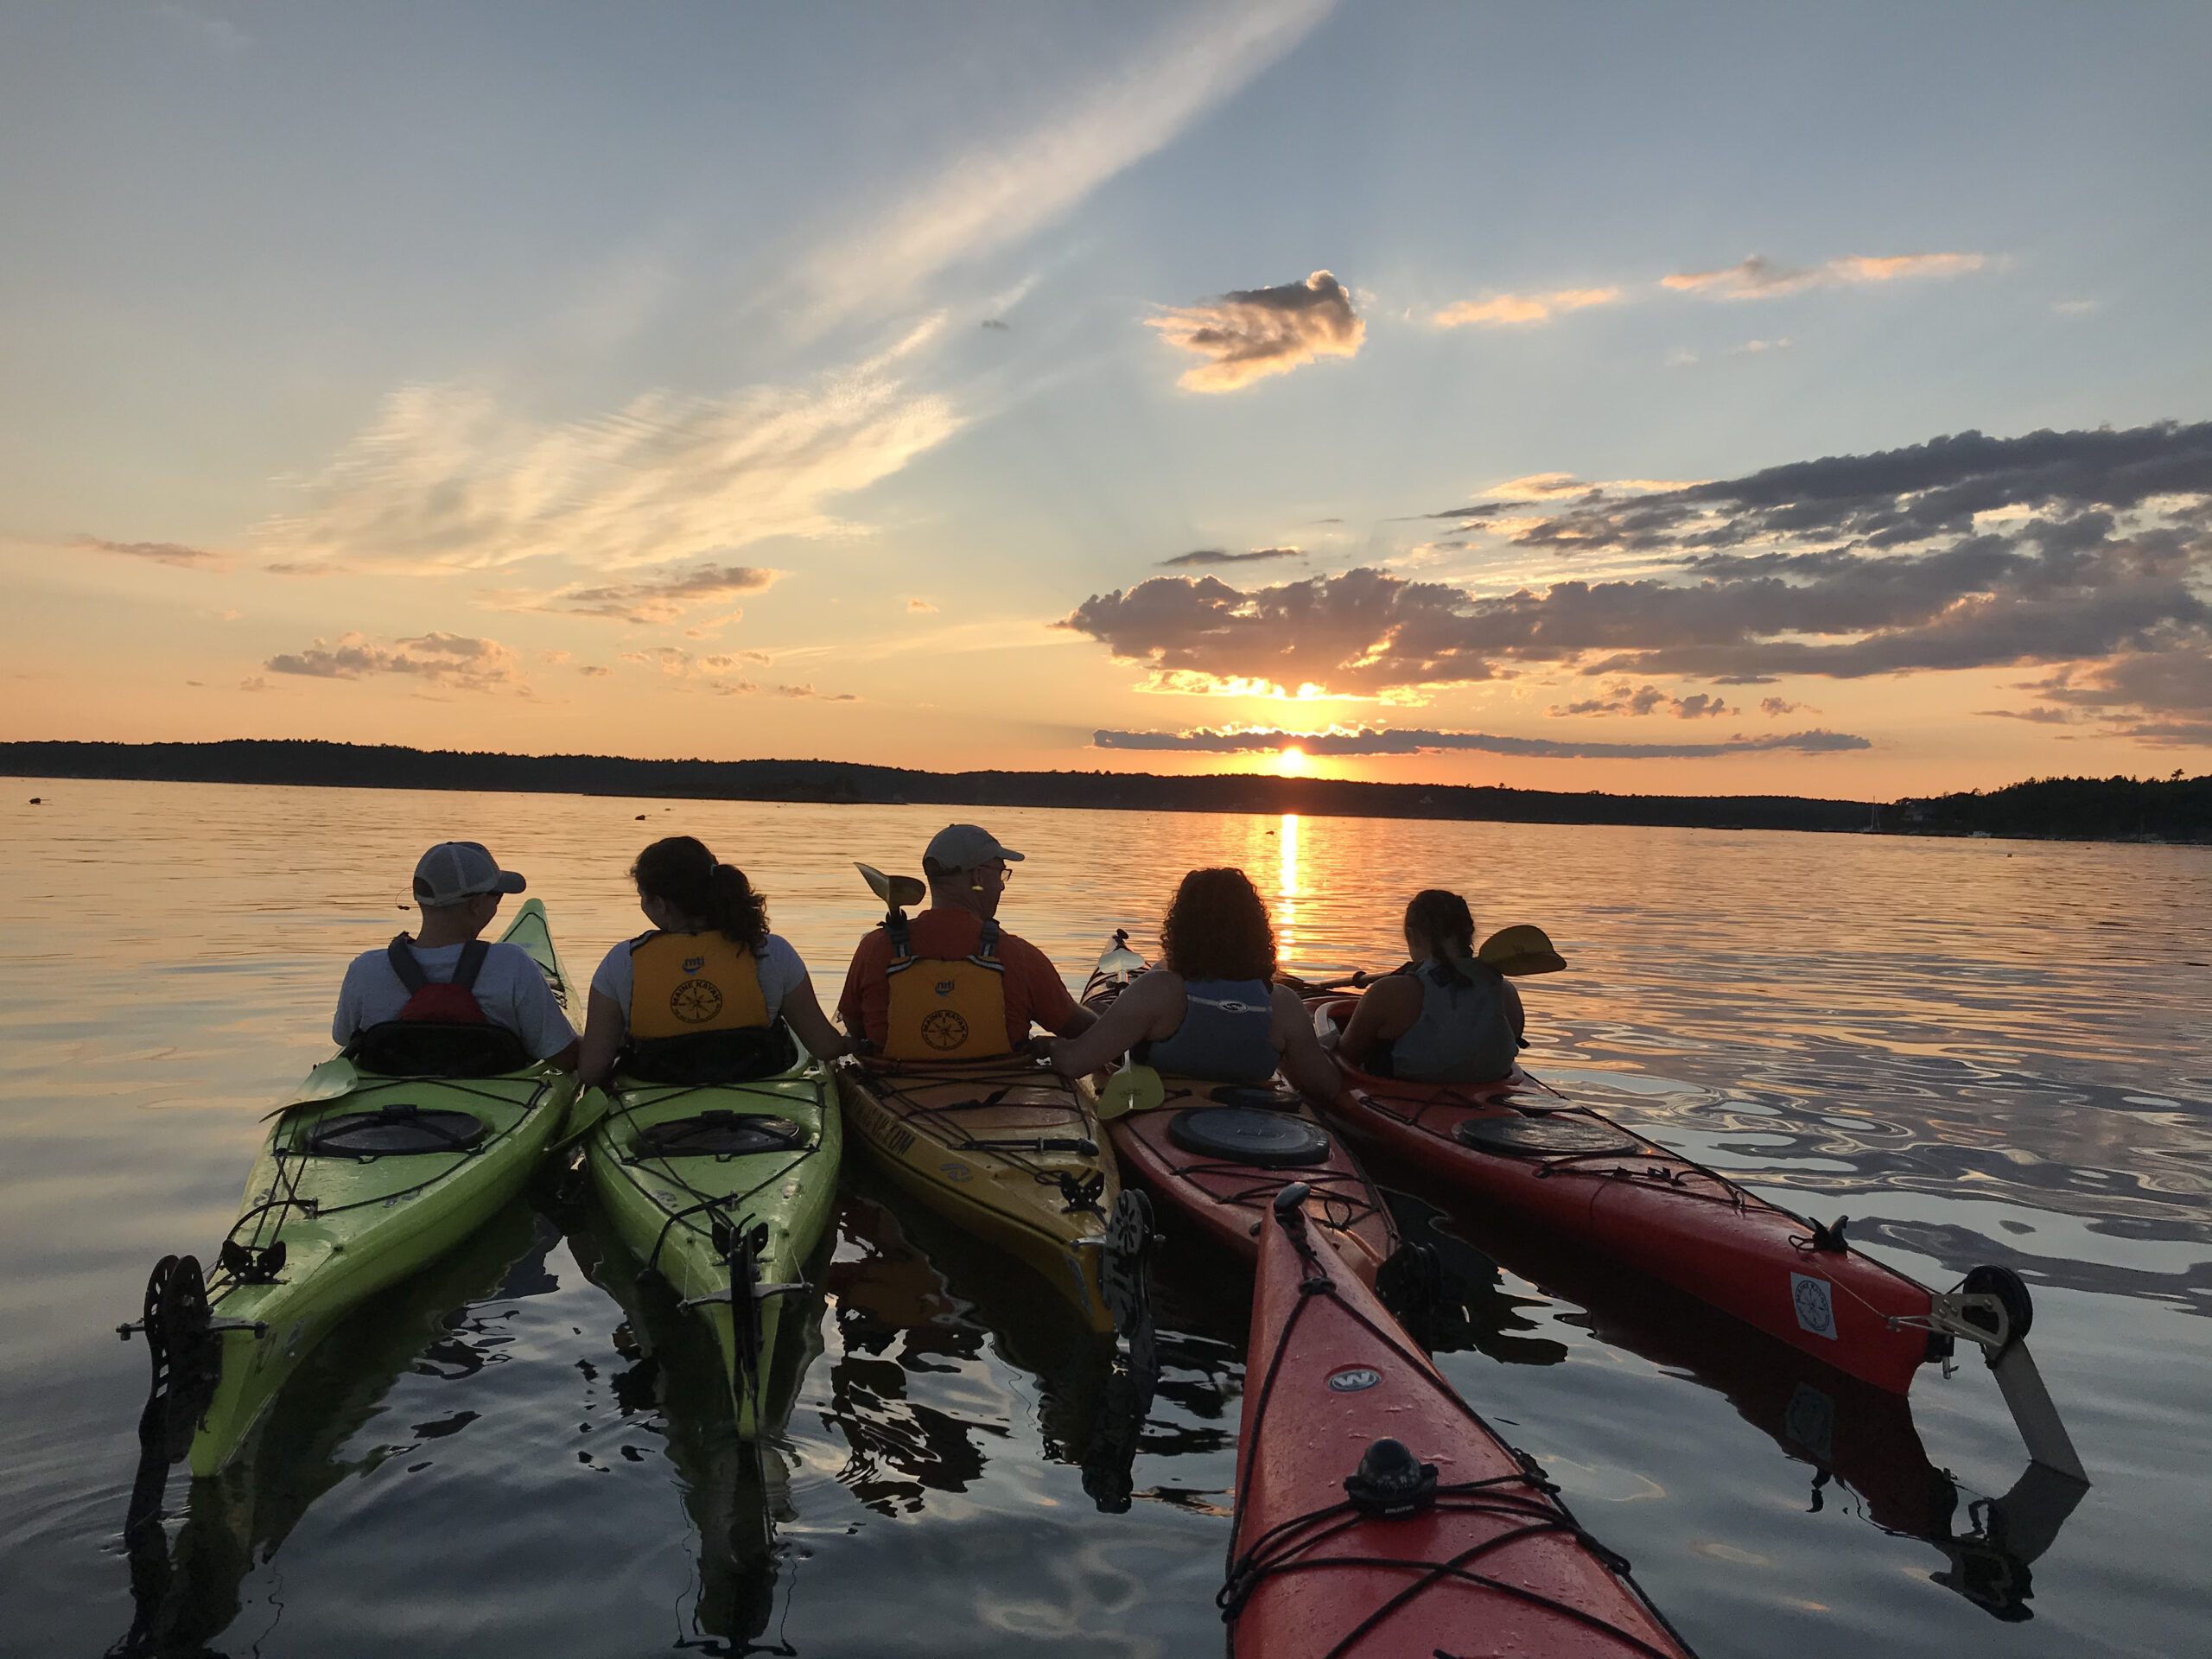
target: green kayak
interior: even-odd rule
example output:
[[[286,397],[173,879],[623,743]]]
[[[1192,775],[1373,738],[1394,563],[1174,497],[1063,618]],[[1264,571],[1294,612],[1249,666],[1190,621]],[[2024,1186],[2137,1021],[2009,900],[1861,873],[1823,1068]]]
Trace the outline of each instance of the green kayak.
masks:
[[[372,1072],[342,1057],[316,1066],[293,1103],[278,1109],[246,1188],[244,1210],[206,1274],[193,1256],[163,1258],[147,1287],[143,1329],[153,1351],[154,1389],[141,1428],[142,1444],[172,1460],[188,1455],[194,1476],[214,1475],[231,1460],[298,1363],[342,1313],[448,1251],[517,1195],[563,1126],[576,1090],[574,1076],[542,1063],[491,1076],[407,1076]],[[526,900],[504,938],[537,960],[564,1007],[569,984],[554,950],[541,901]]]
[[[684,1307],[704,1320],[721,1351],[739,1434],[747,1439],[773,1425],[763,1411],[763,1382],[775,1370],[787,1301],[808,1292],[804,1269],[833,1215],[842,1141],[842,1120],[827,1068],[791,1041],[776,1069],[748,1081],[706,1084],[648,1081],[620,1072],[609,1082],[606,1110],[586,1138],[586,1154],[596,1192],[615,1231],[644,1268],[665,1278]]]

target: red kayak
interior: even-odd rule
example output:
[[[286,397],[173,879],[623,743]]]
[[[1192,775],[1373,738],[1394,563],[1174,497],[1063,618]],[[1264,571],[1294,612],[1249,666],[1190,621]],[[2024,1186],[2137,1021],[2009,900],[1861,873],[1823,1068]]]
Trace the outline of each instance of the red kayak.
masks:
[[[1627,1564],[1585,1533],[1534,1461],[1507,1445],[1449,1386],[1335,1251],[1317,1248],[1295,1185],[1285,1189],[1264,1226],[1247,1366],[1228,1580],[1221,1596],[1232,1654],[1255,1659],[1686,1659],[1689,1649],[1628,1575]]]
[[[1379,1079],[1338,1061],[1345,1084],[1328,1116],[1353,1141],[1643,1270],[1875,1386],[1904,1395],[1923,1361],[1949,1357],[1953,1339],[1931,1330],[1932,1292],[1852,1248],[1842,1236],[1843,1220],[1826,1228],[1757,1197],[1719,1173],[1663,1149],[1589,1108],[1575,1107],[1523,1074],[1483,1086]],[[2009,1325],[2024,1333],[2026,1298],[2018,1281],[1981,1287],[1970,1276],[1966,1289],[1987,1288],[2008,1300]],[[1308,1002],[1323,1033],[1349,1019],[1352,998],[1316,998]]]
[[[1356,1157],[1320,1124],[1296,1092],[1280,1084],[1254,1087],[1217,1084],[1165,1072],[1160,1103],[1109,1120],[1107,1131],[1123,1172],[1213,1241],[1249,1262],[1257,1260],[1259,1225],[1279,1192],[1294,1180],[1306,1186],[1306,1213],[1370,1287],[1400,1243],[1394,1220]],[[1147,967],[1118,932],[1086,984],[1082,1002],[1100,1013]]]

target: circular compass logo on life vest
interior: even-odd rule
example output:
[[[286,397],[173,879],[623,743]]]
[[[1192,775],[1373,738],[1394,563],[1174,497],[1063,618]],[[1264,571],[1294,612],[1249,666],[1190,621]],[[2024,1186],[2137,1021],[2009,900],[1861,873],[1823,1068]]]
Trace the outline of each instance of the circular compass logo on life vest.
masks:
[[[967,1040],[969,1031],[968,1021],[958,1013],[947,1007],[931,1012],[921,1022],[921,1035],[929,1046],[940,1051],[950,1051],[961,1047]]]
[[[680,982],[670,995],[671,1013],[678,1020],[689,1024],[702,1024],[713,1019],[721,1009],[723,999],[719,988],[711,982],[702,978],[691,978]]]

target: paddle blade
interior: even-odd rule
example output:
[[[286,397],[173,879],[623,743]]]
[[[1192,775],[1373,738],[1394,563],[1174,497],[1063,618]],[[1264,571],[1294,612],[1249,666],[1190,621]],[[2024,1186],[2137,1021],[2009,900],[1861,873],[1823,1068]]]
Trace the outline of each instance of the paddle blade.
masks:
[[[1132,1112],[1157,1109],[1165,1099],[1164,1084],[1158,1071],[1150,1066],[1130,1065],[1113,1073],[1101,1091],[1096,1115],[1104,1122]]]
[[[1479,959],[1507,976],[1522,976],[1563,970],[1567,965],[1542,930],[1529,925],[1518,925],[1501,930],[1484,941],[1478,953]]]
[[[563,1145],[574,1141],[592,1128],[610,1109],[611,1099],[607,1091],[597,1085],[582,1089],[571,1101],[566,1117],[554,1144]]]
[[[271,1119],[295,1107],[336,1098],[353,1091],[359,1084],[359,1077],[352,1061],[340,1055],[316,1065],[289,1097],[264,1116]]]
[[[893,909],[919,904],[926,896],[927,890],[923,881],[911,876],[890,875],[868,864],[855,861],[855,866],[880,899]]]
[[[1099,957],[1094,971],[1099,976],[1134,976],[1146,972],[1147,965],[1143,957],[1127,947],[1125,934],[1117,934],[1115,940]]]

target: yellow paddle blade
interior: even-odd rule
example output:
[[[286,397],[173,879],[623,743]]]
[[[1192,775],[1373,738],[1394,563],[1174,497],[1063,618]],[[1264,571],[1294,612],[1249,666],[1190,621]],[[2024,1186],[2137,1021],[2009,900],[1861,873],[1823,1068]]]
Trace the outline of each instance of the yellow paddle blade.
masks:
[[[1542,930],[1531,925],[1518,925],[1501,930],[1486,939],[1478,953],[1480,960],[1508,976],[1521,976],[1563,970],[1567,965]]]
[[[1148,1065],[1128,1065],[1113,1073],[1101,1091],[1096,1113],[1102,1122],[1110,1121],[1129,1112],[1157,1109],[1165,1099],[1164,1084],[1158,1071]]]
[[[926,897],[927,890],[923,881],[911,876],[890,875],[868,864],[855,861],[855,866],[880,899],[894,909],[918,904]]]
[[[609,1111],[612,1103],[608,1091],[595,1085],[582,1089],[569,1103],[566,1117],[552,1144],[558,1146],[573,1141],[596,1124]]]
[[[301,1084],[281,1103],[264,1115],[264,1120],[276,1117],[296,1106],[334,1099],[351,1092],[359,1086],[359,1077],[352,1061],[341,1055],[320,1063],[311,1069]]]

